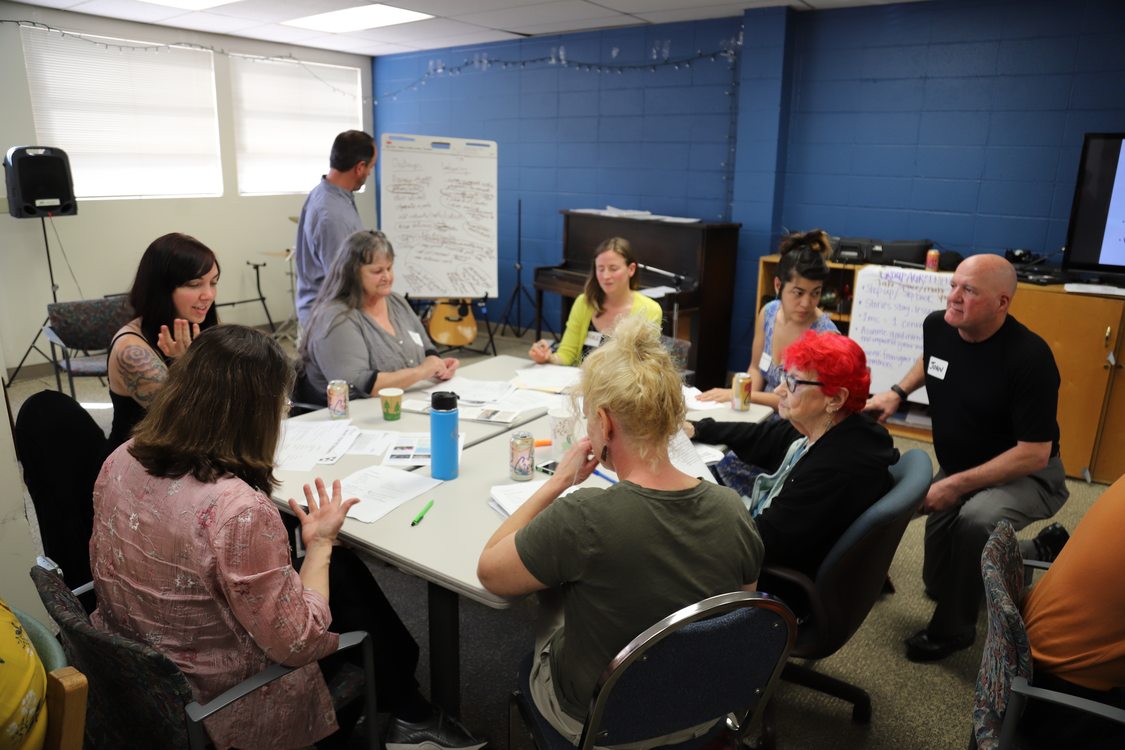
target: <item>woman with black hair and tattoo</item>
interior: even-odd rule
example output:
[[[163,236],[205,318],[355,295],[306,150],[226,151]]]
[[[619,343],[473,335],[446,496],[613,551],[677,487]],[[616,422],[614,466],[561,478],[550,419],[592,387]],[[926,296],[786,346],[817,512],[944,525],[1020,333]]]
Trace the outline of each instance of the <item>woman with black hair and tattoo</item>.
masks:
[[[220,269],[215,253],[198,240],[182,233],[169,233],[154,240],[142,256],[129,297],[130,306],[137,317],[121,328],[111,342],[109,357],[109,389],[114,412],[107,453],[128,439],[167,377],[169,364],[186,352],[195,336],[218,322],[214,306]]]

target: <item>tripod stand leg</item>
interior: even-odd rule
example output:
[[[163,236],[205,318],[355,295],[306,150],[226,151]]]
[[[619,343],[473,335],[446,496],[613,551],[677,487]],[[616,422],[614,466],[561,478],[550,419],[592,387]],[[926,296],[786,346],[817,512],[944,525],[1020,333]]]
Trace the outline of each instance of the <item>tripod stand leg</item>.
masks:
[[[39,328],[35,336],[30,343],[13,372],[4,385],[10,385],[18,376],[28,357],[33,350],[38,352],[43,357],[53,362],[55,360],[39,349],[37,345],[38,339],[42,332],[43,327],[47,325],[50,319],[45,319]],[[59,382],[59,389],[61,392],[61,379]],[[58,377],[57,370],[56,371],[56,377]]]

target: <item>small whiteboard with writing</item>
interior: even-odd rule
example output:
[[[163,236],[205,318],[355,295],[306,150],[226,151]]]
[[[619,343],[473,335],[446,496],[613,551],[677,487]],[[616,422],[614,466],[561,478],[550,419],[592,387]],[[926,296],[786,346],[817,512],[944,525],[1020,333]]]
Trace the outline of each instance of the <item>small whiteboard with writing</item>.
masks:
[[[938,309],[944,309],[952,274],[884,266],[865,266],[857,275],[848,335],[864,349],[871,372],[871,390],[873,394],[885,391],[904,377],[922,354],[922,324],[927,315]],[[910,395],[910,402],[929,403],[924,386]]]
[[[493,141],[411,135],[385,134],[381,140],[379,160],[381,172],[381,228],[395,249],[395,291],[422,298],[498,296],[497,144]]]

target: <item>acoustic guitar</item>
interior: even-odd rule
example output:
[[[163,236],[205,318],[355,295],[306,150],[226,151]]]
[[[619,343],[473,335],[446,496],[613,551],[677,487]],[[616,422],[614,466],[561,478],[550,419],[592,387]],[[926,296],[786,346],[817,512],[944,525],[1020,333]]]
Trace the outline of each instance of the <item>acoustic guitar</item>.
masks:
[[[435,343],[450,347],[462,347],[471,344],[477,336],[478,327],[472,311],[472,301],[467,299],[438,299],[431,309],[428,325],[429,336]]]

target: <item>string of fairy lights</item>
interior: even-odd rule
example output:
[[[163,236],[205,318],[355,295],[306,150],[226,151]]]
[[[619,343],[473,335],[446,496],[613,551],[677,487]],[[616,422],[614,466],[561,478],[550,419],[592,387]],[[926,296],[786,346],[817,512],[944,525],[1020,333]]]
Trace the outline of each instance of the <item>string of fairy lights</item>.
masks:
[[[547,54],[528,59],[510,59],[490,56],[488,52],[477,52],[455,64],[448,64],[441,58],[431,58],[424,73],[392,90],[373,97],[362,96],[364,106],[378,107],[381,102],[395,102],[437,80],[471,74],[544,68],[564,69],[579,74],[606,75],[631,75],[652,74],[667,70],[689,70],[694,66],[709,64],[725,64],[730,72],[726,94],[730,101],[729,109],[728,154],[721,165],[726,194],[725,204],[729,213],[733,198],[733,173],[737,124],[738,55],[742,45],[742,30],[720,41],[714,49],[674,55],[672,40],[657,40],[652,42],[642,61],[618,61],[621,51],[617,46],[610,50],[610,62],[590,61],[569,58],[565,45],[552,46]],[[80,41],[108,51],[133,54],[156,54],[173,48],[208,52],[227,57],[235,56],[253,61],[295,64],[332,91],[355,99],[357,94],[342,89],[317,74],[314,66],[292,55],[257,55],[230,51],[225,48],[191,42],[153,43],[120,39],[66,30],[39,22],[24,20],[0,19],[0,23],[52,33],[64,38]]]
[[[471,72],[502,71],[555,66],[577,72],[599,74],[654,73],[665,69],[682,70],[703,62],[724,62],[733,69],[742,41],[740,31],[736,36],[720,41],[717,49],[706,51],[697,48],[694,53],[672,56],[672,40],[660,40],[653,42],[644,62],[615,62],[621,51],[616,47],[611,50],[612,62],[595,62],[568,59],[565,45],[552,47],[549,54],[529,59],[505,59],[492,57],[486,52],[478,52],[458,63],[448,65],[441,59],[429,59],[426,72],[412,81],[374,98],[363,97],[364,104],[378,105],[381,100],[397,101],[398,97],[408,92],[415,92],[436,78],[459,76]],[[161,43],[132,41],[66,30],[36,21],[0,19],[0,24],[11,24],[56,34],[63,38],[77,40],[108,51],[126,53],[157,54],[168,49],[184,49],[204,51],[223,56],[236,56],[256,61],[300,64],[308,73],[336,92],[355,97],[352,93],[340,89],[322,78],[303,61],[291,54],[277,55],[253,55],[195,42],[181,42]]]

